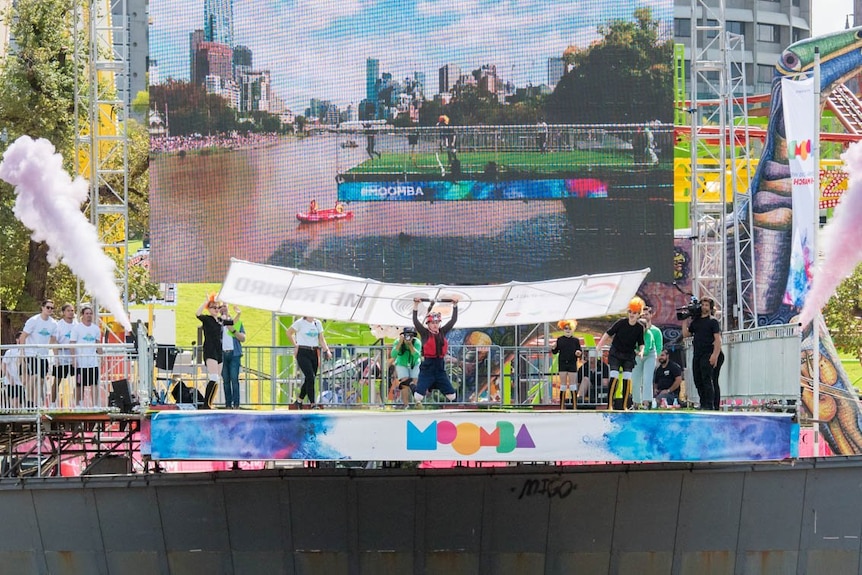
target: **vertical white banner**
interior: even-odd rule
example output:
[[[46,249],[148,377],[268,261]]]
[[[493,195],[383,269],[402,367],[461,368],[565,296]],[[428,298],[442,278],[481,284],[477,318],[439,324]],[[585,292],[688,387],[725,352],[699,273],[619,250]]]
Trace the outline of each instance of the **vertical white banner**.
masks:
[[[782,82],[783,113],[786,132],[788,158],[791,178],[792,206],[792,247],[789,271],[784,303],[797,307],[801,307],[810,288],[814,259],[814,214],[819,198],[819,174],[813,153],[817,144],[814,140],[815,132],[814,79],[810,78],[798,81],[784,78]]]

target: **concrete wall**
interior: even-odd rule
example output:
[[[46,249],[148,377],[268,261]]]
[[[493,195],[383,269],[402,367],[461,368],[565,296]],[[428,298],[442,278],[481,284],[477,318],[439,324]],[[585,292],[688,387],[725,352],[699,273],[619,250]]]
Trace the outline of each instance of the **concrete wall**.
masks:
[[[337,573],[446,573],[529,574],[533,573],[714,574],[860,573],[860,543],[862,535],[862,459],[834,458],[781,464],[747,465],[667,465],[565,468],[534,466],[440,470],[380,469],[307,469],[207,474],[28,479],[0,481],[0,564],[2,573],[100,574]]]

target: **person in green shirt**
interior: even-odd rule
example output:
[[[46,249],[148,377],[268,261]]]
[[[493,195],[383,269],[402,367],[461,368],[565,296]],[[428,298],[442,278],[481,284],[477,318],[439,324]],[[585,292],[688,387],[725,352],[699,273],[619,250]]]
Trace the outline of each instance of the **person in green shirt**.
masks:
[[[651,404],[654,397],[653,392],[653,383],[657,357],[663,347],[663,337],[660,329],[652,324],[652,309],[645,306],[639,320],[644,327],[644,340],[645,344],[643,357],[637,359],[633,373],[635,402],[647,407]]]
[[[241,366],[242,344],[246,339],[245,329],[240,319],[241,310],[234,305],[233,325],[224,325],[222,337],[223,354],[222,377],[224,384],[225,408],[238,408],[240,403],[240,388],[239,375]],[[223,317],[229,317],[227,304],[222,303],[219,310]]]
[[[419,367],[421,360],[421,344],[415,329],[411,327],[406,327],[399,336],[398,340],[393,346],[391,355],[393,359],[402,402],[405,406],[409,406],[419,373]]]

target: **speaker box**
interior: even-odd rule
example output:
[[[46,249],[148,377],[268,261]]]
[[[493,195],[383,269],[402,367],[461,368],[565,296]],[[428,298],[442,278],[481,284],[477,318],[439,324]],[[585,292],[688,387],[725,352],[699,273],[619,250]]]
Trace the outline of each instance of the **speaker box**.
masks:
[[[176,346],[166,345],[157,345],[155,353],[155,364],[158,369],[166,371],[173,371],[176,358],[180,352]]]
[[[112,389],[109,395],[109,405],[118,408],[123,413],[131,413],[133,405],[128,380],[124,379],[121,379],[116,381],[112,382]]]
[[[108,454],[99,456],[95,459],[82,471],[82,475],[123,475],[131,473],[131,461],[128,457]]]

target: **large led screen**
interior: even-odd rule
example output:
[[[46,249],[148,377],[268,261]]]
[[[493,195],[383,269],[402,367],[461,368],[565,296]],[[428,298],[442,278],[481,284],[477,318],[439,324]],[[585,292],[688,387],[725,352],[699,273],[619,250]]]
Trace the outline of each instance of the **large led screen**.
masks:
[[[651,268],[650,281],[671,281],[673,256],[672,0],[553,1],[403,0],[276,1],[272,0],[154,0],[150,3],[151,271],[154,280],[170,282],[221,282],[231,258],[361,276],[385,281],[477,284]]]

